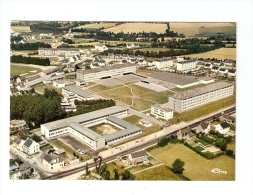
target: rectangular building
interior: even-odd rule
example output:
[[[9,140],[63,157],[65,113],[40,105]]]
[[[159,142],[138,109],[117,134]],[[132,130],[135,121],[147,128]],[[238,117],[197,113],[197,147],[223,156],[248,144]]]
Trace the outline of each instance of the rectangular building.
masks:
[[[86,82],[91,82],[99,80],[103,78],[112,77],[121,76],[128,73],[136,73],[136,66],[131,64],[120,64],[118,65],[105,67],[96,69],[82,70],[77,70],[76,74],[76,78],[82,80]]]
[[[190,59],[192,60],[185,61],[177,62],[177,69],[178,71],[182,71],[191,70],[196,68],[197,60],[198,59]]]
[[[78,87],[74,85],[70,85],[68,86],[64,86],[66,87],[62,88],[62,95],[63,95],[65,100],[68,100],[68,98],[72,100],[76,100],[74,99],[81,100],[90,100],[94,99],[94,95],[91,93]]]
[[[61,56],[59,55],[63,56],[63,55],[67,57],[71,57],[76,55],[80,55],[80,50],[75,48],[39,48],[38,51],[38,55],[47,56]]]
[[[173,118],[173,109],[169,108],[168,103],[164,104],[158,104],[151,106],[151,114],[156,116],[156,118],[160,118],[165,120],[169,120],[169,119]]]
[[[159,69],[168,68],[173,66],[173,59],[171,58],[161,58],[163,59],[156,60],[155,63],[157,69]]]
[[[191,90],[188,91],[175,94],[169,97],[169,108],[170,108],[177,112],[183,112],[200,106],[220,99],[228,97],[233,95],[234,89],[234,84],[232,83],[220,82],[219,83],[211,84],[207,86]]]

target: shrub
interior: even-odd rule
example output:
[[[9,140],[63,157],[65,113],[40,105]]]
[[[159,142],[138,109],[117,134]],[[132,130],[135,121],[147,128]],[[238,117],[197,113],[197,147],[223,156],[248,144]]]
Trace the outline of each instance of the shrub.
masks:
[[[230,149],[226,151],[226,154],[229,155],[233,155],[233,150]]]

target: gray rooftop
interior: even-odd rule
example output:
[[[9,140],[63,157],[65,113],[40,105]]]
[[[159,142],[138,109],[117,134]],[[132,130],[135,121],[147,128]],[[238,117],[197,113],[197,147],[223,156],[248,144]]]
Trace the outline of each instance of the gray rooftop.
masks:
[[[145,156],[147,155],[146,151],[142,150],[143,151],[134,152],[136,153],[131,153],[132,158],[136,158],[140,157]]]
[[[29,148],[31,145],[33,141],[29,139],[27,139],[24,144],[25,146]]]
[[[80,70],[77,70],[77,72],[84,74],[96,73],[106,71],[118,69],[129,67],[132,67],[136,65],[128,64],[128,63],[126,64],[119,64],[116,66],[110,66],[104,67],[97,69]]]
[[[170,108],[169,107],[168,103],[164,103],[166,104],[158,104],[150,106],[152,107],[156,107],[166,112],[170,112],[174,110]]]
[[[184,64],[192,62],[197,62],[197,59],[192,59],[190,60],[178,62],[176,63]]]
[[[52,163],[50,162],[54,159],[52,157],[46,154],[43,158],[43,159],[49,163]]]
[[[93,94],[80,88],[73,85],[69,85],[71,86],[65,86],[64,89],[70,92],[72,92],[82,97],[84,97],[84,98],[93,96]]]
[[[182,100],[197,96],[201,94],[202,94],[214,91],[218,89],[220,89],[231,86],[235,86],[234,85],[233,83],[222,82],[218,82],[220,83],[216,83],[212,84],[202,87],[191,90],[184,92],[178,93],[171,96],[172,97],[176,99],[178,99]]]
[[[114,106],[112,107],[111,107],[95,111],[79,115],[72,117],[51,122],[40,125],[44,127],[45,127],[51,131],[64,127],[66,127],[71,123],[83,123],[90,120],[95,119],[93,118],[105,117],[112,114],[126,110],[127,110],[125,107],[121,106]]]
[[[69,126],[77,131],[83,135],[84,135],[94,141],[98,140],[98,139],[102,138],[102,136],[93,131],[86,127],[81,125],[78,123],[70,123]]]
[[[192,77],[176,74],[164,72],[161,72],[157,73],[150,75],[150,77],[160,80],[175,84],[180,85],[184,85],[192,83],[198,82],[198,80]]]

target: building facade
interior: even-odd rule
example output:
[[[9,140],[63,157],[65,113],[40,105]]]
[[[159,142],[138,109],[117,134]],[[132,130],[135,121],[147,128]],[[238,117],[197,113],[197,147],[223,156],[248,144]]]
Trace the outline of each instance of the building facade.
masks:
[[[173,109],[175,111],[180,113],[200,106],[220,99],[228,97],[233,95],[234,91],[234,84],[232,83],[220,82],[219,83],[211,84],[207,86],[191,90],[188,91],[175,94],[169,97],[169,108]]]
[[[71,57],[77,55],[81,56],[80,55],[80,51],[79,49],[71,48],[39,48],[38,51],[38,55],[47,56],[58,56],[63,55],[67,57]]]
[[[161,58],[163,59],[156,60],[155,63],[157,69],[159,69],[168,68],[173,66],[173,59],[169,58]]]
[[[182,71],[191,70],[196,68],[197,60],[195,59],[190,59],[192,60],[185,61],[177,62],[177,69],[178,71]]]
[[[121,76],[127,73],[136,73],[136,66],[131,64],[120,64],[118,65],[112,66],[100,68],[98,69],[80,70],[79,69],[76,73],[76,78],[82,80],[86,82],[91,82],[99,80],[103,78],[110,77]]]
[[[168,104],[157,104],[152,106],[151,107],[151,114],[156,116],[156,118],[160,118],[165,120],[169,120],[169,119],[173,118],[173,110],[168,107]]]

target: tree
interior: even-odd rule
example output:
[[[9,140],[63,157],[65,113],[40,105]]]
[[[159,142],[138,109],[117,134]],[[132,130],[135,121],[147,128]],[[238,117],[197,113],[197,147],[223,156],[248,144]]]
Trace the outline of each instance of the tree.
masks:
[[[168,141],[168,139],[167,138],[163,138],[158,141],[158,146],[163,147],[166,145],[167,145]]]
[[[88,168],[88,164],[87,162],[85,166],[86,174],[87,175],[91,174],[90,173],[89,166]]]
[[[135,176],[131,173],[129,172],[131,171],[125,170],[122,174],[121,172],[122,180],[134,180],[135,178]]]
[[[102,157],[100,156],[96,157],[93,158],[95,159],[93,159],[95,163],[95,169],[97,174],[99,174],[100,170],[100,168],[102,161]],[[99,164],[97,166],[97,160],[99,160]]]
[[[101,167],[100,175],[104,175],[102,174],[104,173],[108,170],[107,169],[108,166],[105,162]]]
[[[230,149],[226,151],[226,154],[229,155],[233,155],[233,150]]]
[[[115,169],[113,170],[114,174],[114,180],[119,180],[119,175],[117,169]]]
[[[184,170],[183,166],[185,165],[185,162],[180,160],[181,159],[176,159],[172,165],[173,171],[175,173],[177,173],[182,174]]]
[[[107,170],[106,170],[103,175],[104,179],[106,180],[110,180],[110,172]]]

